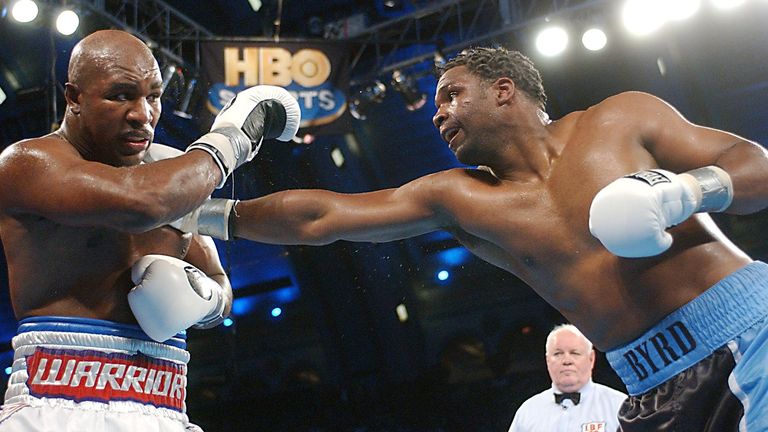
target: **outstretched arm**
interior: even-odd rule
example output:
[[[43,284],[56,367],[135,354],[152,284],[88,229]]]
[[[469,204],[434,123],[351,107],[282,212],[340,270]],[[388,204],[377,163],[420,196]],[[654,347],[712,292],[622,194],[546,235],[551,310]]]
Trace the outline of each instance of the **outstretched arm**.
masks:
[[[295,190],[279,192],[259,198],[238,202],[230,217],[231,236],[265,243],[323,245],[339,240],[379,242],[391,241],[411,237],[439,229],[443,226],[440,216],[429,203],[417,180],[400,188],[355,194],[345,194],[322,190]]]

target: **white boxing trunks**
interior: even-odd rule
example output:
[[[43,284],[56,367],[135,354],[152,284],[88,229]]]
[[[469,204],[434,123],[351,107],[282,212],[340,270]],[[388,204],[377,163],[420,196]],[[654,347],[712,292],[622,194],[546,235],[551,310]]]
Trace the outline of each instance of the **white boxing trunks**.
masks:
[[[120,432],[136,431],[149,432],[202,431],[188,421],[185,404],[188,354],[184,335],[180,334],[163,343],[153,341],[137,326],[99,320],[67,317],[32,317],[19,322],[18,333],[13,339],[14,360],[3,407],[0,411],[0,431],[49,432],[99,431]]]

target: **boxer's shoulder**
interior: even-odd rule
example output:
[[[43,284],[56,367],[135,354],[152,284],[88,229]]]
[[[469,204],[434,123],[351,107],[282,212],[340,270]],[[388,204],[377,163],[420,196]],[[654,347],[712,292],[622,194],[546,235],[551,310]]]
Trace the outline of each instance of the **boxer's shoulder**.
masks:
[[[437,199],[444,194],[461,194],[465,193],[467,188],[473,189],[485,185],[498,183],[500,180],[491,172],[489,168],[478,169],[466,168],[453,168],[429,174],[414,180],[404,186],[404,187],[429,194]]]
[[[83,160],[77,149],[64,138],[57,134],[53,133],[42,137],[32,138],[22,140],[8,146],[0,154],[0,168],[10,169],[11,167],[22,168],[26,170],[33,169],[36,162],[44,163],[44,167],[53,162],[72,160]]]
[[[667,102],[660,98],[651,94],[639,91],[626,91],[608,97],[589,108],[586,112],[590,114],[590,118],[596,118],[600,121],[613,121],[613,123],[621,123],[629,125],[636,124],[648,124],[650,120],[657,118],[666,111],[671,112],[674,110]]]

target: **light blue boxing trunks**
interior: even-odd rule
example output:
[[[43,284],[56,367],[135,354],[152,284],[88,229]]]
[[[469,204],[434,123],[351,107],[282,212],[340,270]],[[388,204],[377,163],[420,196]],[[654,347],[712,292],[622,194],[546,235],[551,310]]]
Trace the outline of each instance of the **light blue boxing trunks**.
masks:
[[[621,429],[626,432],[639,431],[768,431],[768,264],[757,261],[731,274],[665,318],[639,338],[605,353],[608,361],[625,384],[630,395],[620,410]]]

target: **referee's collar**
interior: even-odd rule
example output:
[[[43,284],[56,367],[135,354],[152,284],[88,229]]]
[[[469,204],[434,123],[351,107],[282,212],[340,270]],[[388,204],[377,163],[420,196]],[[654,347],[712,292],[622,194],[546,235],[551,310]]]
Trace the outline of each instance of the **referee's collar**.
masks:
[[[594,384],[591,378],[580,388],[580,389],[574,391],[581,393],[581,401],[585,400],[586,395],[591,393],[594,387]],[[566,393],[557,388],[553,382],[551,388],[553,393],[559,394]]]

